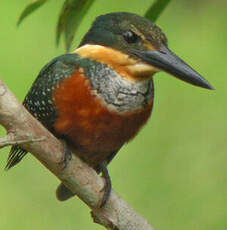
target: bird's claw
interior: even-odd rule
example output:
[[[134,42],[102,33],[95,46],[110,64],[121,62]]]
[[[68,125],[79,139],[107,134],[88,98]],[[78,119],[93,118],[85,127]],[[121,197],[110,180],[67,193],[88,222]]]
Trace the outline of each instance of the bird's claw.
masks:
[[[105,163],[103,163],[102,165],[101,163],[100,169],[101,167],[102,176],[105,180],[105,184],[102,190],[104,191],[104,193],[101,201],[100,202],[100,208],[101,208],[105,205],[109,198],[111,192],[112,184],[111,186],[111,181],[107,168]]]
[[[68,163],[72,158],[72,154],[71,150],[67,144],[65,140],[62,139],[60,140],[63,146],[63,155],[61,163],[63,164],[63,170],[67,167]]]

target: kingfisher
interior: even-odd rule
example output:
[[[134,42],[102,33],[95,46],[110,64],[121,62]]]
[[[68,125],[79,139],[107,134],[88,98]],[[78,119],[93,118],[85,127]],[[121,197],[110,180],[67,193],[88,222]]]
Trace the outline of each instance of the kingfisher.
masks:
[[[96,18],[91,27],[84,37],[76,50],[70,53],[56,57],[42,69],[25,98],[23,104],[27,110],[58,138],[64,141],[71,152],[79,157],[103,176],[105,180],[104,194],[102,205],[106,203],[111,190],[111,181],[108,173],[107,166],[123,145],[133,139],[147,121],[151,114],[154,101],[154,88],[153,77],[155,73],[163,71],[181,80],[196,86],[208,89],[214,89],[203,77],[177,56],[168,48],[167,38],[160,28],[145,18],[135,14],[126,12],[119,12],[102,15]],[[18,145],[14,145],[11,149],[5,169],[9,169],[18,163],[28,152]],[[57,198],[62,201],[75,195],[62,183],[57,190]]]

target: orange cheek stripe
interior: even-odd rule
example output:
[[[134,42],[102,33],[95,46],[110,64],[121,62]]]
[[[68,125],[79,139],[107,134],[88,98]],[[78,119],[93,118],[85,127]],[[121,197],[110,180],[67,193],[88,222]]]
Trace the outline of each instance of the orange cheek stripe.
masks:
[[[100,62],[107,65],[111,68],[115,70],[117,73],[123,77],[133,81],[140,81],[145,80],[155,73],[156,72],[152,66],[150,66],[150,69],[146,68],[146,71],[140,70],[136,69],[138,68],[133,68],[139,61],[132,58],[128,55],[123,53],[120,51],[110,48],[104,46],[96,45],[85,45],[74,51],[83,58],[89,58],[98,62]]]

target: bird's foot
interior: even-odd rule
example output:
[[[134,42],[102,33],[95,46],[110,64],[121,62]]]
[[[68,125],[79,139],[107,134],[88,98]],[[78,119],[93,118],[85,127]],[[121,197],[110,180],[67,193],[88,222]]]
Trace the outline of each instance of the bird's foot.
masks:
[[[60,140],[61,144],[62,142],[63,148],[63,155],[61,163],[63,164],[63,170],[67,167],[68,163],[72,158],[72,154],[71,150],[67,144],[65,140],[61,139]]]
[[[100,171],[102,172],[102,176],[105,180],[105,184],[103,190],[104,190],[104,194],[100,203],[100,208],[101,208],[105,205],[109,198],[111,192],[112,184],[111,186],[111,181],[107,168],[106,163],[102,163],[100,166]]]

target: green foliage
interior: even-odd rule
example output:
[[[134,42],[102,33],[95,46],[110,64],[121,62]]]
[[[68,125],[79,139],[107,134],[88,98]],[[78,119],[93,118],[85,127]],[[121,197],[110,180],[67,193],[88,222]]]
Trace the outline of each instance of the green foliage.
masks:
[[[66,51],[69,51],[73,41],[75,33],[79,25],[86,14],[88,10],[94,1],[95,0],[65,0],[58,21],[57,25],[56,40],[57,45],[59,44],[60,38],[64,34],[64,39]],[[160,15],[162,11],[163,11],[170,1],[171,0],[155,0],[155,1],[148,10],[144,16],[154,22]],[[35,0],[26,7],[22,13],[18,21],[18,25],[29,15],[46,2],[49,0]]]
[[[145,17],[152,21],[153,22],[155,22],[158,18],[160,15],[164,10],[171,0],[155,0],[155,1],[147,11],[145,15]]]
[[[67,50],[68,52],[70,48],[76,31],[79,25],[89,8],[95,0],[66,0],[64,3],[58,22],[57,28],[56,41],[58,46],[60,38],[60,36],[64,33],[66,51]]]
[[[18,25],[29,15],[36,10],[41,6],[49,0],[35,0],[33,1],[26,6],[26,7],[21,14],[18,21],[17,25]]]

